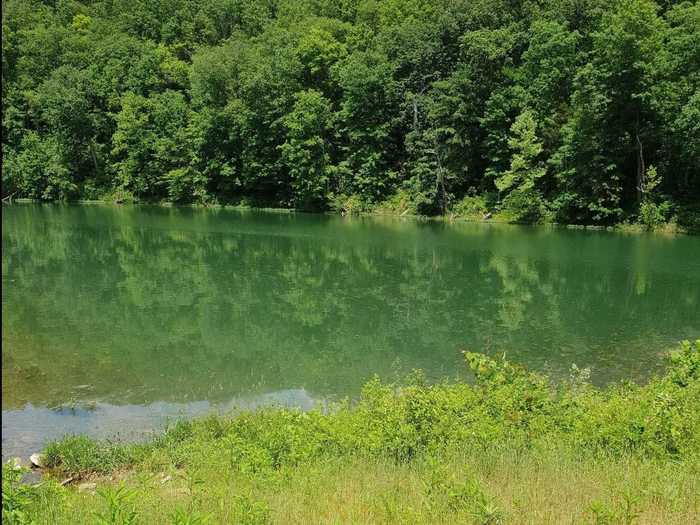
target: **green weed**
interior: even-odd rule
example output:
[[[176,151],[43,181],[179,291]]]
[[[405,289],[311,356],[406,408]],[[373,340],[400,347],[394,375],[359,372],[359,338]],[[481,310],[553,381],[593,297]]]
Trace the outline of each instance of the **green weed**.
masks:
[[[680,523],[693,514],[689,493],[698,483],[686,481],[676,492],[668,490],[676,477],[693,477],[700,467],[700,342],[683,344],[670,356],[668,372],[642,386],[624,382],[601,390],[590,385],[585,371],[574,370],[571,379],[556,384],[505,359],[470,353],[464,355],[475,381],[431,384],[417,376],[400,383],[367,382],[356,405],[343,404],[330,411],[264,410],[228,418],[216,417],[174,423],[161,437],[142,445],[97,442],[84,437],[70,437],[47,447],[47,458],[54,472],[61,475],[103,475],[117,471],[130,477],[128,486],[142,494],[165,494],[190,514],[179,514],[177,519],[203,520],[200,509],[211,510],[213,522],[268,523],[285,507],[297,508],[299,517],[316,520],[300,508],[303,502],[320,512],[324,505],[366,509],[361,513],[343,518],[352,523],[383,515],[389,521],[431,522],[447,516],[476,523],[497,523],[519,519],[520,513],[533,513],[529,500],[545,506],[543,494],[529,494],[530,478],[579,502],[577,516],[588,516],[595,522],[634,522],[672,512]],[[393,496],[375,486],[364,487],[360,475],[349,487],[337,484],[355,466],[373,471],[378,483],[397,488],[395,480],[381,478],[385,473],[409,478],[423,491],[404,486]],[[59,492],[47,486],[36,491],[42,498],[40,513],[60,522],[61,510],[75,500],[61,487],[69,502],[60,504]],[[19,521],[32,493],[17,492],[6,467],[3,471],[3,494],[8,493],[6,514],[17,509]],[[129,496],[107,491],[109,512],[102,519],[132,519]],[[608,477],[613,464],[632,480],[615,481],[615,494],[624,494],[610,500],[601,489],[579,490],[584,481],[594,487]],[[148,471],[173,473],[171,483],[154,482]],[[221,503],[229,500],[234,481],[248,496],[237,496],[232,507]],[[148,510],[138,498],[136,505],[166,521],[175,515],[164,515],[155,504]],[[560,516],[571,518],[573,511],[563,507]]]
[[[103,499],[107,506],[107,510],[101,513],[95,513],[95,522],[99,525],[134,525],[137,521],[138,516],[133,506],[136,496],[136,492],[127,488],[123,484],[116,488],[106,487],[98,490],[97,494]]]
[[[9,461],[2,466],[2,522],[14,525],[22,525],[31,522],[27,514],[27,507],[32,504],[35,498],[35,491],[27,485],[21,483],[21,479],[27,469],[19,466],[13,461]]]

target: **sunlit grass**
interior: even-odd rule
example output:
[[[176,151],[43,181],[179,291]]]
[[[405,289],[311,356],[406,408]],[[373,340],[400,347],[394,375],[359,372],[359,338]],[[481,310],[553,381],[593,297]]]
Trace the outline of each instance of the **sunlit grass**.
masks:
[[[557,385],[508,362],[470,353],[466,357],[476,382],[427,385],[419,373],[402,386],[369,381],[358,405],[308,413],[270,409],[229,418],[213,416],[193,421],[182,421],[148,444],[111,444],[73,436],[48,446],[45,459],[52,477],[35,488],[17,484],[20,473],[7,465],[3,468],[3,517],[12,523],[260,523],[647,523],[696,524],[700,508],[700,343],[685,344],[673,356],[667,373],[645,385],[623,384],[596,390],[577,369],[569,381]]]
[[[133,470],[113,479],[98,478],[99,485],[116,489],[123,483],[136,497],[126,506],[135,510],[141,523],[174,523],[174,509],[208,517],[210,523],[599,523],[642,523],[693,524],[700,512],[700,465],[696,460],[673,463],[631,459],[589,460],[571,457],[563,452],[535,452],[521,455],[498,451],[490,453],[456,453],[449,457],[426,457],[409,464],[363,458],[316,461],[296,468],[255,475],[246,475],[236,472],[213,456],[207,461],[180,469],[170,468],[163,471]],[[35,516],[38,523],[94,523],[95,516],[106,511],[108,506],[104,496],[68,489],[56,497],[57,488],[44,488],[51,494],[39,502]]]

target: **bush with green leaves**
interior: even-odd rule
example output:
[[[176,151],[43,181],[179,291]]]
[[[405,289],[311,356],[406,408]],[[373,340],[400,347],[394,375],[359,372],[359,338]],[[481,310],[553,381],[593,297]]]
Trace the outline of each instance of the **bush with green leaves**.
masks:
[[[138,521],[138,514],[134,508],[134,501],[137,495],[135,491],[128,489],[123,483],[116,488],[107,487],[98,491],[98,495],[103,499],[107,509],[103,512],[99,512],[95,514],[95,523],[98,525],[135,525]]]
[[[638,220],[646,229],[653,230],[666,223],[671,210],[671,203],[667,201],[656,203],[650,200],[646,200],[641,203],[639,213]]]
[[[9,175],[8,186],[20,195],[40,200],[48,200],[67,199],[78,196],[78,188],[68,167],[59,141],[53,136],[42,136],[34,132],[28,132],[22,139],[19,149],[6,151],[4,170]]]
[[[21,482],[23,475],[29,470],[20,466],[11,459],[2,465],[2,521],[11,525],[22,525],[31,523],[28,513],[28,508],[35,500],[35,490]]]
[[[85,495],[50,480],[31,487],[19,484],[21,472],[8,465],[3,468],[3,518],[11,523],[48,522],[72,523],[76,512],[102,523],[134,523],[156,515],[160,522],[200,524],[211,522],[260,524],[279,521],[294,494],[296,510],[309,504],[304,498],[323,493],[343,494],[343,475],[357,468],[352,505],[382,510],[391,522],[439,522],[449,517],[457,522],[496,524],[519,518],[524,510],[516,500],[509,502],[495,482],[529,489],[532,475],[549,490],[562,480],[610,483],[613,478],[621,485],[590,492],[578,498],[576,519],[589,518],[598,523],[632,522],[644,509],[675,513],[679,524],[697,502],[691,496],[700,450],[700,341],[683,343],[670,356],[667,372],[641,385],[625,381],[599,389],[590,384],[588,372],[573,366],[571,377],[557,382],[498,356],[464,353],[472,377],[468,381],[430,383],[418,372],[395,384],[370,379],[358,400],[307,412],[279,408],[176,422],[153,441],[138,445],[100,442],[82,437],[70,437],[47,447],[47,460],[56,479],[95,477],[101,498]],[[387,494],[387,475],[411,477],[413,486],[394,481],[401,493]],[[173,498],[175,510],[161,508],[155,501],[161,497]],[[647,493],[638,488],[641,479],[653,484]],[[333,508],[337,511],[350,503],[340,497]],[[607,476],[610,464],[623,470],[615,476]],[[630,480],[633,469],[643,469],[646,475]],[[679,474],[688,486],[670,486]],[[364,483],[365,470],[373,471],[371,485]],[[494,469],[500,473],[496,481],[489,476]],[[559,508],[559,515],[575,515]],[[110,480],[115,475],[127,484]]]
[[[400,189],[388,198],[375,204],[371,209],[376,213],[382,214],[403,215],[417,215],[419,212],[419,203],[415,193],[405,189]]]
[[[461,218],[476,219],[482,219],[488,211],[486,200],[483,196],[469,196],[469,194],[452,206],[452,212],[457,216]]]
[[[667,373],[642,385],[625,382],[602,389],[593,388],[580,373],[570,382],[552,383],[547,377],[500,358],[474,353],[464,354],[475,381],[428,384],[418,375],[403,384],[388,384],[375,379],[367,383],[357,404],[340,404],[332,410],[303,412],[285,409],[266,409],[228,419],[216,417],[177,423],[160,438],[146,445],[101,444],[86,438],[68,438],[47,447],[47,461],[54,468],[65,473],[107,472],[163,455],[175,465],[184,466],[212,454],[227,458],[232,469],[253,476],[295,467],[316,459],[357,456],[392,459],[400,464],[426,455],[462,449],[562,447],[576,454],[621,457],[628,455],[651,459],[667,459],[688,457],[700,453],[700,343],[685,342],[673,353]]]
[[[329,207],[332,211],[343,214],[354,215],[363,213],[369,211],[371,207],[361,196],[355,194],[351,195],[341,194],[333,196],[330,200]]]

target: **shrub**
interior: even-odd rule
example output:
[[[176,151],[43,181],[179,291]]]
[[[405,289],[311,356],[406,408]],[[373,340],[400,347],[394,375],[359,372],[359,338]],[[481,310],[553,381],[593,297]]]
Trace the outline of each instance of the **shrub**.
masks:
[[[11,461],[9,461],[2,466],[2,522],[12,525],[21,525],[31,523],[27,513],[28,508],[34,500],[35,496],[34,490],[27,485],[21,482],[22,477],[28,469],[22,467]]]
[[[134,508],[134,500],[138,494],[132,490],[128,489],[122,484],[115,489],[108,487],[98,491],[98,495],[103,499],[107,506],[106,511],[95,514],[95,523],[98,525],[133,525],[137,523],[138,516]]]
[[[187,167],[174,169],[168,172],[165,177],[168,193],[168,197],[172,202],[181,203],[191,202],[194,200],[206,201],[207,195],[206,196],[205,180],[203,176],[191,168]]]
[[[638,222],[648,230],[652,230],[660,226],[666,222],[671,209],[671,205],[668,201],[664,201],[658,204],[650,200],[646,200],[641,203],[638,218]]]
[[[512,222],[531,223],[547,222],[552,219],[552,214],[548,209],[543,198],[538,191],[533,189],[529,190],[514,190],[506,196],[501,205],[501,212],[505,214]]]
[[[683,344],[672,356],[668,373],[642,386],[624,382],[599,391],[585,382],[585,375],[578,373],[574,380],[554,385],[547,378],[501,358],[495,359],[481,354],[465,353],[465,359],[474,376],[474,383],[442,383],[430,385],[420,378],[398,384],[387,384],[375,379],[366,384],[356,405],[342,405],[329,412],[271,409],[239,415],[230,420],[210,418],[178,423],[149,445],[111,445],[76,436],[48,446],[47,462],[68,473],[105,472],[132,464],[141,458],[165,455],[176,467],[215,454],[230,458],[232,469],[256,476],[302,465],[313,460],[359,456],[390,459],[398,463],[410,462],[419,457],[459,449],[565,447],[576,454],[618,458],[629,454],[641,458],[669,459],[690,456],[700,450],[700,342]]]
[[[700,206],[685,206],[679,208],[675,218],[678,225],[688,232],[700,233]]]
[[[453,211],[458,217],[473,219],[481,219],[488,211],[485,198],[482,196],[466,196],[454,205]]]
[[[3,171],[8,173],[7,177],[3,176],[3,185],[7,182],[8,188],[16,189],[20,196],[44,200],[68,199],[76,197],[78,193],[78,188],[66,162],[64,153],[58,140],[54,136],[43,137],[33,131],[29,131],[23,137],[18,151],[9,150],[5,157],[6,164]]]
[[[350,214],[350,215],[363,213],[369,209],[367,202],[361,197],[355,194],[350,195],[342,194],[332,196],[329,206],[332,211],[343,214]]]
[[[669,354],[670,369],[667,376],[670,381],[678,386],[685,387],[700,380],[700,340],[695,342],[694,346],[688,341],[682,341],[679,348]]]
[[[123,188],[116,188],[102,195],[101,199],[107,202],[116,203],[118,204],[129,203],[129,204],[137,202],[136,198],[132,193],[127,190]]]
[[[419,201],[412,193],[404,189],[400,189],[390,197],[374,206],[372,211],[376,213],[385,214],[412,215],[418,215]]]

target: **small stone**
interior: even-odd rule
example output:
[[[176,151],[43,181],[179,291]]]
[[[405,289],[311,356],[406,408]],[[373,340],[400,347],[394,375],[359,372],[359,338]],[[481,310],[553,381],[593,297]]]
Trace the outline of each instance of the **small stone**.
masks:
[[[44,468],[45,466],[45,456],[39,453],[35,453],[30,456],[30,460],[32,467],[39,468]]]
[[[93,492],[96,488],[96,483],[90,483],[83,483],[79,485],[78,486],[78,491],[81,492]]]

